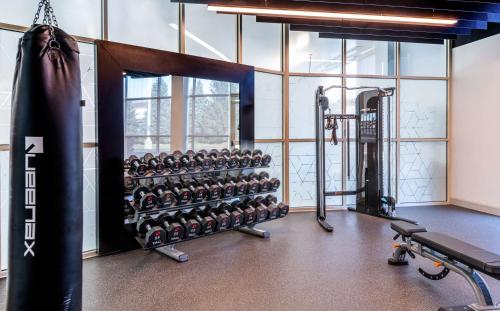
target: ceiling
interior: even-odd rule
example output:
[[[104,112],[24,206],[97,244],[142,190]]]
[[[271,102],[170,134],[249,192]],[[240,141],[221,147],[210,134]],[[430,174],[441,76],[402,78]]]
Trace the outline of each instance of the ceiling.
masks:
[[[257,16],[257,22],[288,23],[292,31],[307,31],[318,32],[321,38],[335,38],[429,43],[441,44],[444,39],[451,39],[454,47],[466,44],[495,34],[500,33],[500,0],[355,0],[191,0],[170,0],[174,2],[195,3],[229,7],[258,8],[300,11],[328,12],[354,14],[362,14],[370,16],[390,16],[454,20],[454,24],[444,25],[435,25],[372,21],[350,20],[337,18],[329,19],[314,17],[300,17],[284,15],[272,15],[257,13],[248,13]]]

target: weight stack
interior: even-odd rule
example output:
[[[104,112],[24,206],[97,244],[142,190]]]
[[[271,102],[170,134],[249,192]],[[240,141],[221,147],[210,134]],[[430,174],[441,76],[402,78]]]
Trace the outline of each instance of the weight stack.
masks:
[[[7,310],[81,310],[82,282],[82,189],[82,170],[81,89],[78,45],[74,39],[60,29],[46,25],[35,25],[23,35],[19,42],[12,97],[11,164],[11,179]]]

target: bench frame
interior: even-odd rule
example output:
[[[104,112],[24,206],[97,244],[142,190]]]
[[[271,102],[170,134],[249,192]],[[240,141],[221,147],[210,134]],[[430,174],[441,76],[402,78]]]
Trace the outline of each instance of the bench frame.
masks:
[[[410,257],[415,258],[414,254],[418,254],[422,257],[429,259],[435,262],[437,266],[442,266],[443,270],[440,277],[432,278],[429,277],[430,274],[419,268],[419,272],[426,277],[433,280],[437,280],[446,277],[448,271],[452,271],[458,274],[464,278],[472,288],[477,302],[468,306],[472,310],[482,311],[489,310],[500,310],[493,302],[489,287],[483,277],[472,268],[465,264],[456,260],[450,258],[420,243],[413,240],[411,236],[402,236],[402,242],[394,244],[395,250],[388,262],[393,265],[405,265],[408,263],[406,259],[407,253]],[[398,233],[395,238],[396,239],[402,234]]]

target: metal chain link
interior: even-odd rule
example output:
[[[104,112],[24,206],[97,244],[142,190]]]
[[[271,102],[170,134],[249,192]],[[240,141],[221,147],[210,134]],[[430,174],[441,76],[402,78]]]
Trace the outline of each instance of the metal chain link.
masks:
[[[55,49],[59,49],[60,45],[56,39],[54,31],[54,26],[58,28],[58,23],[52,7],[49,0],[41,0],[38,5],[37,11],[34,18],[33,25],[37,23],[40,17],[40,13],[43,7],[44,13],[42,24],[48,26],[49,34],[50,39],[48,43],[49,47]]]
[[[40,13],[43,7],[44,11],[44,16],[42,22],[45,25],[52,25],[56,27],[58,27],[58,23],[52,7],[50,3],[50,0],[41,0],[38,5],[37,11],[34,18],[33,23],[34,24],[36,24],[40,17]]]

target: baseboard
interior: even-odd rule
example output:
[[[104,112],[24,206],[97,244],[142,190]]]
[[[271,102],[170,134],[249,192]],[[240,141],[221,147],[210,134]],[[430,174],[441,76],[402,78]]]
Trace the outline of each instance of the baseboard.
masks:
[[[486,205],[467,201],[458,199],[451,198],[450,201],[451,204],[459,206],[464,208],[482,212],[485,213],[500,216],[500,208],[496,208],[491,206]]]

